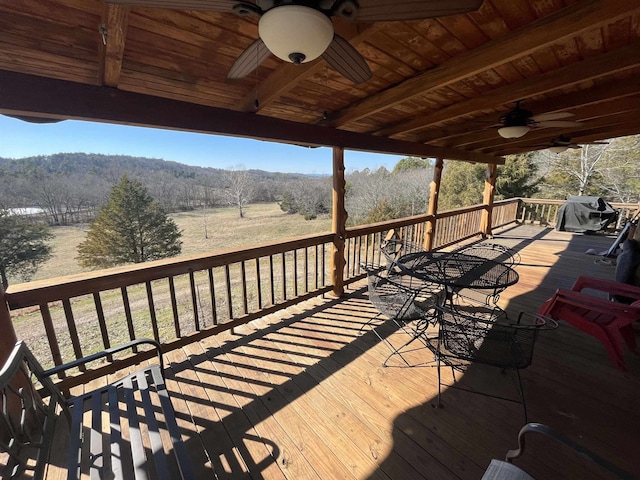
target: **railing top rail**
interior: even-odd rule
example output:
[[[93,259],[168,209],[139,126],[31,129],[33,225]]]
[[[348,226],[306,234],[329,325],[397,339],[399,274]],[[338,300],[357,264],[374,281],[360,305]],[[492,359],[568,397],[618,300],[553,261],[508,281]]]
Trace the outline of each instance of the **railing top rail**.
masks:
[[[433,215],[423,214],[418,215],[371,224],[359,226],[349,227],[346,230],[346,237],[349,238],[355,237],[372,233],[376,233],[394,228],[398,228],[424,222],[432,219]]]
[[[87,294],[128,286],[239,262],[285,252],[295,249],[309,247],[333,241],[334,233],[323,233],[304,236],[273,243],[217,251],[213,254],[201,254],[161,260],[100,270],[67,276],[8,286],[5,296],[10,308],[15,309]]]

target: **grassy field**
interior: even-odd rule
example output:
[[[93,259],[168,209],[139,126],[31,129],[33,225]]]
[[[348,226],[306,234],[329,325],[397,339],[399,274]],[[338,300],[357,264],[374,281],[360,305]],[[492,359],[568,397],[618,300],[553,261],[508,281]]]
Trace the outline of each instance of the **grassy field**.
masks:
[[[247,245],[267,243],[277,240],[315,233],[331,231],[331,220],[328,216],[308,221],[299,215],[285,214],[276,203],[249,205],[245,210],[245,218],[239,218],[238,210],[233,207],[210,209],[179,213],[171,215],[182,232],[182,255],[189,255]],[[88,225],[54,227],[53,256],[50,260],[41,266],[32,280],[38,280],[78,273],[85,271],[76,261],[78,244],[85,239]],[[10,279],[10,283],[19,283],[22,279]]]
[[[277,204],[256,204],[247,207],[244,218],[239,218],[237,208],[225,208],[179,213],[172,216],[182,232],[183,254],[188,255],[215,251],[236,247],[268,243],[277,240],[330,231],[332,221],[327,217],[309,221],[298,215],[289,215],[282,212]],[[41,267],[33,280],[43,279],[83,272],[75,259],[77,246],[85,237],[88,226],[54,227],[53,257]],[[12,312],[12,317],[17,336],[28,343],[41,362],[48,367],[53,365],[40,312],[37,306]],[[84,355],[103,349],[101,334],[96,321],[94,298],[90,295],[72,299],[74,318]],[[112,346],[128,340],[127,327],[120,290],[102,292],[101,299]],[[137,338],[152,336],[145,285],[136,285],[128,288]],[[74,358],[64,311],[61,302],[54,302],[49,305],[54,326],[64,361]],[[167,295],[155,292],[155,310],[160,339],[173,338],[173,317]],[[175,278],[180,317],[189,321],[191,302],[188,276],[183,275]],[[200,305],[202,326],[211,325],[211,319],[206,318],[206,312],[211,310],[210,306]],[[198,283],[203,282],[202,291],[206,291],[206,273],[197,273]],[[183,334],[193,330],[193,325],[184,325]],[[162,286],[166,288],[165,281],[156,281],[153,286]],[[224,283],[224,278],[217,278],[218,282]]]

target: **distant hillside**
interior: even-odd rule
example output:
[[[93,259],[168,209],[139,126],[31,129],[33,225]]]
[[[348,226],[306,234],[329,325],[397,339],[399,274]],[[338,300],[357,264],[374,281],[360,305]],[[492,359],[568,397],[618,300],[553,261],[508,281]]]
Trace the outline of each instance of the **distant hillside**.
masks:
[[[173,161],[154,158],[137,157],[122,155],[112,155],[77,153],[58,153],[58,154],[10,159],[0,157],[0,170],[8,173],[17,174],[36,171],[46,175],[83,175],[88,174],[103,177],[112,177],[114,172],[121,172],[136,177],[145,177],[151,173],[157,172],[168,173],[178,178],[193,178],[197,176],[218,176],[224,173],[224,169],[205,167],[192,166]],[[249,170],[252,176],[271,179],[284,178],[299,178],[305,175],[299,174],[277,173],[260,170]]]
[[[121,155],[110,155],[79,153],[57,153],[59,154],[14,159],[0,158],[0,209],[39,208],[50,224],[62,225],[90,221],[105,202],[112,187],[125,175],[138,180],[145,185],[153,197],[169,212],[173,212],[233,204],[238,201],[237,176],[243,177],[242,191],[243,201],[260,202],[274,202],[280,200],[288,184],[304,181],[323,182],[327,181],[300,174],[279,173],[256,170],[237,172],[214,168],[191,166],[172,161]]]

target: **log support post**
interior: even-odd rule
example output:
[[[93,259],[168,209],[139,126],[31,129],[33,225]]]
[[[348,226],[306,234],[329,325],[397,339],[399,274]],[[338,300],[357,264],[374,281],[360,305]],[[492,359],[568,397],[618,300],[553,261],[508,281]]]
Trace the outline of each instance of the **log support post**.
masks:
[[[482,215],[480,229],[483,238],[487,238],[492,236],[492,213],[494,201],[496,180],[497,176],[497,164],[488,164],[486,172],[485,185],[483,199],[484,208]]]
[[[12,323],[10,314],[6,300],[3,286],[0,283],[0,366],[2,366],[8,358],[12,351],[17,341],[17,337]]]
[[[334,237],[331,259],[331,278],[333,286],[333,294],[340,298],[344,293],[345,242],[347,214],[345,207],[345,182],[344,149],[340,147],[333,147],[333,163],[332,224],[332,230]]]
[[[442,158],[436,158],[434,169],[433,179],[430,185],[430,194],[427,213],[432,217],[427,222],[424,243],[425,250],[429,251],[433,248],[433,244],[435,239],[436,227],[436,217],[438,209],[438,201],[444,162]]]

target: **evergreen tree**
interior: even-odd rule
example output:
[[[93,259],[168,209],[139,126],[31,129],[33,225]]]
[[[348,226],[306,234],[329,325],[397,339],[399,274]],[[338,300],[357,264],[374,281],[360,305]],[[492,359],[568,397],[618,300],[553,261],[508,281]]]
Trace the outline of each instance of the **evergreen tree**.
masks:
[[[86,240],[78,246],[78,258],[80,265],[87,267],[108,267],[129,263],[139,263],[178,255],[181,251],[181,233],[173,220],[169,218],[158,202],[153,199],[146,188],[139,182],[124,176],[118,184],[113,187],[107,203],[91,223]]]
[[[504,166],[498,166],[498,175],[496,181],[497,198],[504,199],[519,197],[531,197],[538,192],[539,188],[535,182],[535,178],[538,168],[534,160],[534,156],[533,152],[507,156]]]
[[[51,246],[46,243],[53,238],[48,226],[42,223],[34,223],[27,219],[16,215],[10,215],[4,211],[0,211],[0,275],[4,289],[8,286],[8,275],[22,276],[27,281],[35,273],[40,265],[51,257]]]

